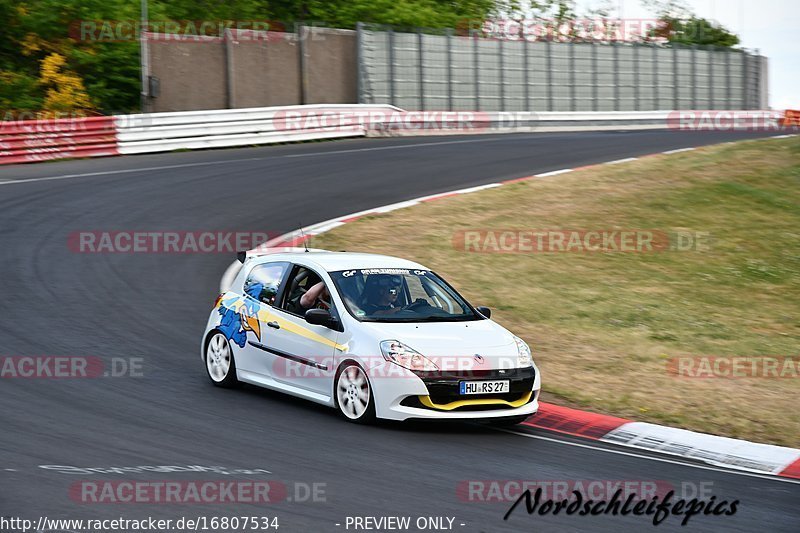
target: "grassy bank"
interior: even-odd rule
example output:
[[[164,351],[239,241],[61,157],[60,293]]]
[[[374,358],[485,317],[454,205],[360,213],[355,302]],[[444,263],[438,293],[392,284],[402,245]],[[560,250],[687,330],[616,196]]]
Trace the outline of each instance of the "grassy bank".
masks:
[[[312,247],[382,253],[415,259],[443,275],[474,303],[493,307],[493,318],[528,341],[544,376],[545,401],[722,435],[800,447],[800,413],[796,408],[800,390],[800,379],[677,377],[667,370],[671,358],[693,356],[800,356],[800,140],[794,138],[723,145],[523,182],[467,195],[454,197],[356,221],[314,239]],[[472,230],[600,230],[643,229],[660,230],[673,237],[678,232],[701,236],[701,245],[690,249],[635,253],[572,252],[568,253],[471,253],[454,244],[454,234]]]

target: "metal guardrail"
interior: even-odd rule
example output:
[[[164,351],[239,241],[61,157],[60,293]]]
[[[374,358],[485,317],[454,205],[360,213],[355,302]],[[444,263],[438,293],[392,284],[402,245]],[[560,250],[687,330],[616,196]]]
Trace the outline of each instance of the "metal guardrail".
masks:
[[[320,105],[181,112],[115,116],[120,154],[148,153],[184,149],[195,149],[240,146],[362,136],[366,134],[365,128],[356,120],[344,125],[336,118],[342,115],[356,117],[361,114],[376,112],[400,111],[393,106],[377,105],[319,104]]]
[[[795,132],[800,124],[800,113],[771,111],[649,111],[627,112],[545,112],[407,111],[388,105],[317,105],[162,113],[35,121],[0,122],[0,164],[32,162],[55,159],[92,157],[170,151],[180,149],[197,149],[242,146],[361,136],[407,136],[488,133],[665,129],[692,130],[724,129],[731,130],[766,129],[770,130],[791,129]]]
[[[57,159],[108,156],[117,155],[117,141],[113,117],[90,117],[86,118],[13,121],[0,122],[0,165],[43,161]]]

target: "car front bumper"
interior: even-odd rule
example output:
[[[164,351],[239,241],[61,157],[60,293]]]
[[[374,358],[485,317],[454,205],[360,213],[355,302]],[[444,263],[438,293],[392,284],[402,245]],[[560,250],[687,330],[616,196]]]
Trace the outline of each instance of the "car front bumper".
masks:
[[[534,366],[529,368],[462,372],[416,372],[400,368],[392,363],[385,363],[391,367],[370,369],[370,378],[375,399],[377,416],[384,419],[401,420],[412,418],[447,419],[489,419],[532,415],[538,411],[540,380],[538,369]],[[510,393],[485,395],[459,395],[459,381],[506,380],[510,382]]]

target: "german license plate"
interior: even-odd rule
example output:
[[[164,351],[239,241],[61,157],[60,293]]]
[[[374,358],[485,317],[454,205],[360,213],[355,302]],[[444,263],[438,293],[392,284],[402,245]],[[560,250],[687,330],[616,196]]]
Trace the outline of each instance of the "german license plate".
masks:
[[[460,381],[460,395],[489,394],[493,394],[506,393],[510,392],[510,380],[496,380],[492,381]]]

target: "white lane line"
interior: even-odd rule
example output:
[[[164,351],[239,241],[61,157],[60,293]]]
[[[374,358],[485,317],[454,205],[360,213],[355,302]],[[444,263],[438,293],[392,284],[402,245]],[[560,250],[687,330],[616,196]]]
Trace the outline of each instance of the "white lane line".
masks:
[[[604,163],[607,165],[614,165],[621,164],[629,162],[637,161],[639,158],[635,157],[631,157],[629,158],[621,159]]]
[[[111,175],[171,169],[223,164],[245,161],[253,161],[263,159],[261,158],[247,158],[243,159],[229,160],[220,161],[192,163],[149,167],[145,167],[134,169],[124,169],[109,171],[105,171],[77,174],[69,174],[45,177],[32,178],[15,180],[0,181],[0,185],[4,185],[66,179],[97,176],[104,175]]]
[[[328,223],[320,224],[316,224],[308,227],[304,232],[315,235],[321,234],[329,231],[345,224],[344,222],[338,221],[334,221]]]
[[[467,194],[493,188],[499,187],[503,185],[502,183],[492,183],[468,188],[456,190],[446,194]],[[417,199],[417,201],[421,201],[421,199]]]
[[[563,169],[545,173],[537,174],[533,177],[541,178],[555,176],[571,172],[573,172],[573,169],[569,168],[571,169]]]
[[[662,152],[664,154],[668,155],[680,153],[684,152],[688,152],[696,150],[697,149],[693,147],[689,147],[687,148],[683,148],[666,151]]]
[[[770,137],[773,139],[781,139],[792,138],[796,136],[797,135],[791,134],[784,134],[786,135],[781,135]]]
[[[372,212],[377,213],[387,213],[392,211],[409,207],[416,205],[419,203],[417,200],[410,200],[408,201],[400,202],[393,204],[391,204],[376,208],[373,209]]]
[[[498,428],[499,431],[534,439],[599,451],[614,454],[632,457],[699,469],[743,476],[752,477],[800,485],[800,480],[771,475],[761,474],[743,471],[739,471],[685,462],[664,458],[652,456],[586,444],[542,436],[519,432],[511,430]]]

